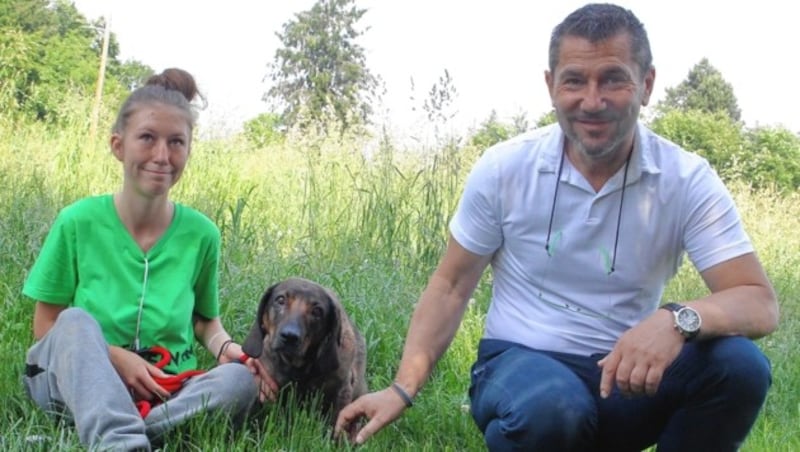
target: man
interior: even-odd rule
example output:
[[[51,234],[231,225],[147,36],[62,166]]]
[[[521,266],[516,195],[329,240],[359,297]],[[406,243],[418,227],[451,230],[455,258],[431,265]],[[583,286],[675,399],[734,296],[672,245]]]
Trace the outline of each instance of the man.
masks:
[[[548,71],[544,74],[559,124],[528,133],[489,149],[476,163],[450,225],[451,236],[445,254],[426,287],[413,314],[400,366],[392,387],[359,398],[341,412],[336,426],[339,433],[366,415],[370,420],[357,434],[356,443],[362,443],[408,408],[457,331],[469,298],[487,265],[493,265],[493,291],[485,328],[471,376],[471,413],[490,450],[640,450],[657,443],[660,451],[736,450],[743,442],[763,403],[771,380],[769,362],[750,339],[767,335],[777,327],[777,298],[744,230],[729,193],[706,161],[655,135],[637,120],[641,106],[647,105],[656,78],[644,25],[628,10],[609,4],[589,4],[575,11],[553,30]],[[707,296],[659,307],[665,284],[677,271],[686,252],[711,292]]]

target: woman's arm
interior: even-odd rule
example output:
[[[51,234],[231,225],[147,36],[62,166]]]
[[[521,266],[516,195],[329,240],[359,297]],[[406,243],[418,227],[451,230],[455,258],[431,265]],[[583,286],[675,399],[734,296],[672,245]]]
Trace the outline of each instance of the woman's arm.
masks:
[[[232,340],[230,336],[224,328],[219,317],[208,320],[196,315],[194,326],[195,335],[198,339],[212,355],[216,357],[219,364],[239,361],[244,354],[241,345]],[[255,377],[259,388],[259,398],[262,402],[267,399],[275,401],[278,389],[277,384],[258,359],[248,357],[244,363]]]
[[[60,313],[68,307],[65,305],[59,305],[38,301],[36,301],[33,319],[33,333],[36,340],[39,340],[51,329]]]
[[[197,316],[195,317],[194,328],[195,336],[213,356],[217,358],[219,363],[224,363],[238,360],[242,353],[240,345],[234,342],[223,326],[219,317],[208,319]]]

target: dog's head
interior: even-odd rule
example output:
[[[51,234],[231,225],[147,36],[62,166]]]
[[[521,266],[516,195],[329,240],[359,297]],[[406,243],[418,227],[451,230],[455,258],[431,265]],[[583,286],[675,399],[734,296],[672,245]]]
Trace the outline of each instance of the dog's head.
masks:
[[[337,349],[341,341],[341,305],[336,296],[329,290],[314,282],[299,278],[290,278],[268,288],[261,298],[254,323],[243,345],[244,352],[249,356],[272,360],[274,365],[279,367],[302,368],[314,363],[335,362]]]

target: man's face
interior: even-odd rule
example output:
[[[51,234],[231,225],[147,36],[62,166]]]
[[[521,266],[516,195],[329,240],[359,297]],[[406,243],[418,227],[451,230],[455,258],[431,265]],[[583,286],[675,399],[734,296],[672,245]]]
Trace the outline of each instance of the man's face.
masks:
[[[629,34],[622,32],[606,40],[593,43],[586,39],[573,36],[565,36],[560,44],[558,64],[553,72],[546,72],[546,80],[558,120],[568,139],[568,146],[592,160],[609,160],[632,147],[636,122],[641,106],[647,105],[656,73],[651,67],[643,77],[640,68],[633,58]]]

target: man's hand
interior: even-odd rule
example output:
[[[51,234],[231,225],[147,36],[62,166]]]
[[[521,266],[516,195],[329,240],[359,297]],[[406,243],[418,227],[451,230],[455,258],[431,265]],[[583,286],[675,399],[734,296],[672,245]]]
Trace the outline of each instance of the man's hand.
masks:
[[[111,346],[109,350],[110,357],[112,364],[126,386],[131,389],[134,400],[152,400],[157,397],[163,400],[170,396],[170,392],[165,389],[155,382],[154,377],[163,378],[169,377],[166,373],[137,354],[124,348]]]
[[[659,308],[655,313],[622,335],[611,352],[597,364],[602,368],[600,388],[601,397],[605,398],[609,396],[615,383],[624,396],[654,395],[657,391],[665,370],[676,358],[680,352],[685,341],[681,335],[675,328],[672,313]]]
[[[346,431],[348,439],[358,445],[362,444],[384,427],[399,417],[406,407],[405,403],[395,391],[390,388],[361,396],[341,410],[336,421],[334,432],[335,437],[340,438]],[[358,421],[364,417],[369,418],[368,423],[361,429],[357,431]]]

